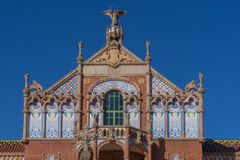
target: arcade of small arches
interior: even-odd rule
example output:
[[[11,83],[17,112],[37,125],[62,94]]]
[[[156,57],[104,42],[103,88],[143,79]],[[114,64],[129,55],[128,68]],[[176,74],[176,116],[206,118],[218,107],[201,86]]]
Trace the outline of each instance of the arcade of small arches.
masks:
[[[94,154],[98,154],[96,156],[98,160],[113,160],[111,159],[118,160],[123,160],[127,158],[125,157],[130,157],[127,159],[134,159],[143,160],[146,158],[147,152],[146,147],[145,149],[142,145],[136,144],[132,144],[129,146],[129,150],[126,150],[126,146],[121,142],[117,141],[113,143],[111,142],[105,142],[107,141],[100,143],[97,148],[96,153],[94,150],[94,146],[92,145],[89,149],[89,150],[91,154],[91,158],[90,158],[91,160],[93,156],[94,158]],[[82,149],[80,149],[77,154],[76,157],[77,155],[76,159],[80,159],[82,153]]]
[[[142,114],[144,114],[141,110],[141,98],[139,89],[134,85],[128,82],[117,80],[115,80],[101,82],[92,87],[87,98],[88,124],[91,129],[94,123],[94,117],[97,117],[98,126],[121,126],[127,123],[134,128],[140,129],[141,119]],[[162,94],[152,96],[150,112],[151,114],[151,121],[149,121],[147,127],[152,129],[151,130],[153,138],[162,138],[166,137],[173,138],[180,138],[184,137],[189,138],[198,138],[200,129],[199,120],[198,96],[191,93],[188,95],[168,95]],[[48,97],[43,97],[34,95],[29,103],[29,133],[28,131],[29,138],[70,138],[74,137],[73,133],[74,127],[74,121],[76,121],[76,97],[73,96],[65,97],[57,95],[53,95]]]

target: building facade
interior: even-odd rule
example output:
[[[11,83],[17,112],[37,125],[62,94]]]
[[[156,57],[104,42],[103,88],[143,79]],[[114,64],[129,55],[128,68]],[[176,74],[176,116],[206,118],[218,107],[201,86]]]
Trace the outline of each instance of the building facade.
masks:
[[[120,16],[127,14],[127,11],[118,11],[108,10],[103,13],[111,18],[112,23],[106,30],[106,45],[87,60],[83,60],[83,45],[81,41],[79,44],[79,54],[77,58],[77,66],[65,76],[47,89],[43,90],[41,85],[35,81],[30,83],[28,74],[25,75],[25,86],[23,90],[24,100],[24,118],[23,139],[18,141],[0,141],[0,159],[51,160],[78,160],[82,159],[101,160],[196,160],[230,159],[233,160],[238,159],[240,148],[240,140],[210,140],[204,138],[204,99],[203,76],[200,72],[198,82],[192,81],[183,90],[179,88],[151,67],[150,43],[146,41],[146,56],[144,61],[123,46],[123,30],[118,21]]]

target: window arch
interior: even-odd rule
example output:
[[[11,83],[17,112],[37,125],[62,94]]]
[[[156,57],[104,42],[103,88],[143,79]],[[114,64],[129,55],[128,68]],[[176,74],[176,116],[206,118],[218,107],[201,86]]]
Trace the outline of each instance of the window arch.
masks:
[[[58,104],[54,101],[56,100],[52,98],[48,104],[46,106],[46,112],[47,110],[46,117],[46,137],[49,138],[58,138],[59,134],[59,111]]]
[[[66,103],[63,104],[62,109],[63,113],[62,118],[62,137],[65,138],[69,138],[73,137],[73,132],[75,117],[75,108],[74,103],[70,100],[72,99],[68,99],[66,102]]]
[[[111,90],[113,91],[108,92],[105,97],[104,104],[104,125],[123,125],[123,98],[122,93],[116,90]]]
[[[180,160],[180,155],[175,153],[174,155],[173,153],[171,160]]]
[[[48,156],[48,160],[55,160],[55,155],[53,154],[49,154]]]
[[[29,117],[29,137],[32,138],[41,138],[42,136],[42,131],[43,133],[42,129],[43,113],[42,114],[43,109],[41,104],[38,99],[34,99],[33,103],[30,104],[29,109],[30,110]]]

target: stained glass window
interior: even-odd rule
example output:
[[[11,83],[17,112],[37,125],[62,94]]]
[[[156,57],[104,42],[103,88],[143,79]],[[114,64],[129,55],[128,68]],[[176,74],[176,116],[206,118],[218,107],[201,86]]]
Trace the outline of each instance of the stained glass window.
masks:
[[[120,92],[115,90],[114,90],[112,91],[111,91],[106,94],[104,106],[105,111],[104,114],[104,125],[123,125],[123,98]]]

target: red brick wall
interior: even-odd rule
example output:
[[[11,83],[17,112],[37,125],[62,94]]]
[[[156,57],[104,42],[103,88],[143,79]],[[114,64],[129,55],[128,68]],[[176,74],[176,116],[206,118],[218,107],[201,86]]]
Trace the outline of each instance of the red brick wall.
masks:
[[[197,140],[184,140],[178,139],[180,140],[161,140],[155,144],[153,146],[153,152],[152,156],[153,160],[165,160],[170,159],[171,155],[175,154],[175,153],[179,154],[181,159],[188,160],[202,160],[202,144]]]
[[[58,158],[60,153],[60,155],[62,160],[71,160],[75,159],[75,152],[74,145],[72,142],[72,140],[48,140],[50,141],[44,140],[32,140],[28,143],[30,144],[25,145],[25,151],[24,156],[25,154],[25,160],[42,160],[43,158],[43,154],[45,154],[46,159],[49,154],[52,153]]]

